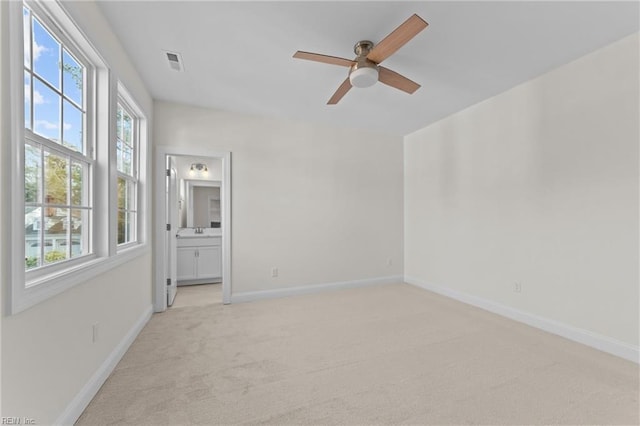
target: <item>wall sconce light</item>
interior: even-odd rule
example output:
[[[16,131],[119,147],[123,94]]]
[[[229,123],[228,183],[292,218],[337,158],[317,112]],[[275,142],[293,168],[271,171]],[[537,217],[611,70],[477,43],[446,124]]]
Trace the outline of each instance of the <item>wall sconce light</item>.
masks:
[[[206,164],[202,163],[192,163],[189,171],[190,175],[195,175],[196,173],[200,173],[207,174],[208,172],[208,168]]]

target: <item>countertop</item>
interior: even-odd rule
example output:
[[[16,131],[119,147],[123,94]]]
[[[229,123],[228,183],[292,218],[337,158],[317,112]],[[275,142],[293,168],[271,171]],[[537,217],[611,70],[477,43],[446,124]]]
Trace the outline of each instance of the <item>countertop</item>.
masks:
[[[177,238],[201,238],[220,237],[222,234],[222,230],[219,228],[204,228],[202,233],[195,233],[195,230],[192,228],[184,228],[178,230],[177,234]]]

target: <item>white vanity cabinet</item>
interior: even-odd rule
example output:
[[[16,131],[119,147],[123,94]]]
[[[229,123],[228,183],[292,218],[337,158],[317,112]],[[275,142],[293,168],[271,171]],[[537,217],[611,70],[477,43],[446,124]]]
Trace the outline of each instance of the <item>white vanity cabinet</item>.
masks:
[[[217,236],[206,236],[202,237],[186,237],[178,238],[177,247],[177,280],[179,285],[218,282],[221,280],[222,273],[221,262],[221,237]]]

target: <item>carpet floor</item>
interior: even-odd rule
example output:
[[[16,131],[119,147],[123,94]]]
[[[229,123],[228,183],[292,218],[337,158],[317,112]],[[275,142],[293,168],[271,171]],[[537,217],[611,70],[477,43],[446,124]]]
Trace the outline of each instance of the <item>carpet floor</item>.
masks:
[[[217,304],[222,304],[222,283],[216,283],[214,284],[205,284],[182,286],[178,286],[177,293],[172,307],[173,309],[178,308]]]
[[[213,304],[175,308],[153,316],[76,424],[81,425],[131,424],[136,425],[240,424],[304,425],[443,424],[639,424],[638,365],[406,284],[395,284],[231,305]]]

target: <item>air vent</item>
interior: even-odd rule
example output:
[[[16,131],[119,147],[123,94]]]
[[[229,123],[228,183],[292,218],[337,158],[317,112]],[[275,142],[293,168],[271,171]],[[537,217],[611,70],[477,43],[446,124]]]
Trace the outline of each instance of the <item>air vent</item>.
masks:
[[[184,71],[183,62],[180,54],[176,52],[164,51],[169,64],[170,68],[176,71]]]

